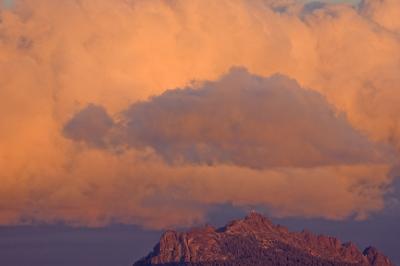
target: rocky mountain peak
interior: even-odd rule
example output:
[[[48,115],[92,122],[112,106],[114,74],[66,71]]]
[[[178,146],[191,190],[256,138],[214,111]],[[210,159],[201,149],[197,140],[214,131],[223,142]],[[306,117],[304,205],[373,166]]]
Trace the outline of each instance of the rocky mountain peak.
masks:
[[[134,264],[136,266],[161,265],[179,266],[190,265],[204,266],[209,265],[250,265],[254,266],[287,265],[356,266],[394,266],[386,256],[379,252],[376,248],[370,247],[361,252],[355,244],[351,242],[344,243],[333,237],[322,235],[318,235],[306,230],[299,232],[291,232],[283,226],[275,225],[268,219],[259,213],[252,212],[243,219],[235,220],[219,229],[209,226],[194,228],[186,232],[166,231],[152,252],[146,257]]]

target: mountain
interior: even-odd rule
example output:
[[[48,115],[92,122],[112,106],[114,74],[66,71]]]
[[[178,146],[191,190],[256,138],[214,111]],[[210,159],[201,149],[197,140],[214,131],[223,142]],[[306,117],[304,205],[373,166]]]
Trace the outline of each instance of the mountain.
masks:
[[[310,266],[314,265],[323,266],[394,266],[389,259],[373,247],[368,247],[362,252],[351,242],[342,244],[337,238],[321,235],[316,235],[308,231],[296,232],[291,232],[283,226],[275,225],[269,220],[260,214],[253,212],[243,219],[235,220],[221,228],[217,229],[211,226],[193,229],[187,232],[166,231],[160,241],[149,255],[135,263],[134,266],[149,266],[153,265],[172,266],[226,266],[230,265],[247,266],[275,266],[280,265],[290,266],[295,265],[299,266],[305,265]]]

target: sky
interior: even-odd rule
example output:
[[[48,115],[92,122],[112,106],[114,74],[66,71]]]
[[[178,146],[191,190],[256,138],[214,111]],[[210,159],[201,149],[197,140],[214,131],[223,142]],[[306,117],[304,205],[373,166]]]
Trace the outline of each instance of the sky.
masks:
[[[13,0],[0,3],[0,208],[0,256],[9,265],[27,265],[29,261],[41,265],[63,265],[53,260],[71,258],[71,254],[77,254],[75,264],[107,262],[100,256],[94,259],[90,252],[108,249],[121,264],[145,254],[155,242],[161,231],[170,228],[184,228],[209,222],[222,224],[255,208],[277,221],[297,230],[306,227],[354,241],[363,247],[373,243],[400,264],[395,248],[400,245],[396,223],[400,216],[399,167],[400,129],[400,20],[400,2],[396,0],[337,1],[307,3],[293,0],[171,1],[105,0],[93,1]],[[76,247],[88,244],[94,248],[86,253]],[[21,248],[27,255],[18,257]]]

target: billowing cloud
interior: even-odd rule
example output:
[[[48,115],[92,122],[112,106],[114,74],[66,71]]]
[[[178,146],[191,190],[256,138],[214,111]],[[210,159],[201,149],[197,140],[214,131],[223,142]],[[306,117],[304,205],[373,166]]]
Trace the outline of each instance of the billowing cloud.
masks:
[[[79,141],[83,140],[91,145],[98,146],[103,146],[108,131],[111,130],[114,124],[113,120],[108,115],[106,111],[102,107],[91,104],[82,110],[72,119],[66,124],[63,130],[65,136],[74,140]]]
[[[117,221],[158,227],[187,224],[202,220],[210,205],[228,202],[237,206],[260,205],[268,207],[273,215],[288,216],[293,215],[339,219],[354,215],[362,219],[384,207],[384,195],[390,189],[392,157],[384,147],[390,146],[397,157],[400,144],[400,72],[400,43],[397,14],[398,1],[392,0],[368,0],[356,7],[346,4],[329,4],[304,7],[299,1],[228,0],[162,1],[91,1],[15,0],[12,7],[0,9],[0,224],[38,221],[43,222],[65,221],[76,224],[97,225]],[[224,76],[234,66],[243,66],[253,76],[241,70]],[[273,127],[275,134],[267,134]]]
[[[383,28],[387,30],[392,31],[398,34],[400,33],[400,22],[398,18],[400,15],[400,2],[395,0],[384,0],[380,1],[372,0],[363,0],[361,3],[361,10],[363,14],[371,18],[375,22]]]
[[[110,145],[126,145],[136,148],[151,147],[169,163],[185,162],[214,165],[219,164],[229,164],[260,169],[274,167],[313,167],[331,165],[343,165],[378,161],[378,151],[368,139],[352,128],[343,115],[337,111],[317,92],[301,88],[295,81],[281,75],[265,78],[249,74],[245,69],[235,68],[217,81],[204,83],[196,88],[192,87],[166,91],[161,96],[152,97],[150,101],[135,103],[120,115],[120,121],[113,131],[114,138],[106,135],[112,125],[112,121],[102,108],[90,105],[75,115],[64,127],[65,134],[75,140],[83,140],[89,143],[102,143],[112,138]]]

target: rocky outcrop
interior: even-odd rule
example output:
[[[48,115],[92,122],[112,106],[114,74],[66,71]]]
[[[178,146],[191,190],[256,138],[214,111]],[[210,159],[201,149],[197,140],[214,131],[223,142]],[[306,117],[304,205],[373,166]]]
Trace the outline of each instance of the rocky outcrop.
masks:
[[[373,247],[369,247],[364,250],[363,255],[367,257],[368,260],[372,266],[391,265],[392,265],[389,259],[377,250],[377,249]]]
[[[160,241],[149,255],[133,265],[136,266],[161,265],[177,266],[192,265],[203,266],[210,265],[269,265],[273,266],[279,265],[361,266],[393,266],[389,259],[372,246],[361,252],[354,243],[341,243],[337,238],[321,235],[316,235],[308,231],[296,232],[291,232],[286,228],[279,225],[274,225],[270,220],[257,213],[253,212],[241,220],[236,220],[224,227],[218,229],[208,226],[184,232],[169,231],[165,232]]]

